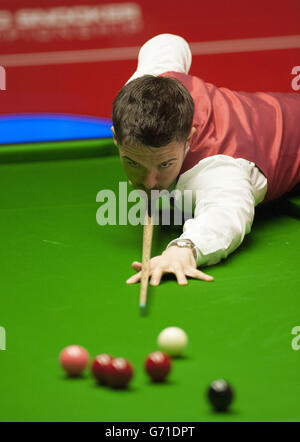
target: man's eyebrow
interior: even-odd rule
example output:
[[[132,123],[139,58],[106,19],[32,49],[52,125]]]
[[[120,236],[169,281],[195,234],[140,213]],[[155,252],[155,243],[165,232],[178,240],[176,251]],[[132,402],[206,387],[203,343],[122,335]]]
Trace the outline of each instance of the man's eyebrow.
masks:
[[[122,156],[122,158],[125,158],[131,161],[136,162],[136,161],[131,159],[131,158],[126,156]]]
[[[160,164],[170,162],[174,160],[178,161],[177,160],[177,158],[170,158],[172,159],[165,160],[160,163]],[[136,163],[138,163],[138,162],[127,156],[123,156],[121,157],[127,159]]]
[[[172,158],[161,162],[161,164],[164,163],[170,162],[174,160],[177,160],[177,158]]]

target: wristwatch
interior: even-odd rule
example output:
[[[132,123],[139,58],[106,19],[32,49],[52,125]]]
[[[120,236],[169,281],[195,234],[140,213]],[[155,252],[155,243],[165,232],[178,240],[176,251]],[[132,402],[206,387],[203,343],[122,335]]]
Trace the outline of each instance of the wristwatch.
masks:
[[[195,245],[190,239],[175,239],[168,244],[167,248],[172,247],[170,246],[185,247],[192,249],[193,254],[196,261],[197,261],[197,253]]]

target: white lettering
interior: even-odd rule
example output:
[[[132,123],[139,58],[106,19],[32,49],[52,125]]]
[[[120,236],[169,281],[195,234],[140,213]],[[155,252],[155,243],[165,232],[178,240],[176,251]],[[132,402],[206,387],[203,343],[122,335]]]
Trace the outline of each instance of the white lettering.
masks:
[[[42,27],[83,27],[102,24],[113,25],[122,25],[126,22],[136,23],[141,21],[142,17],[141,9],[139,5],[134,3],[125,3],[123,4],[111,4],[95,6],[85,6],[83,5],[71,7],[58,7],[47,9],[43,9],[39,8],[33,9],[26,8],[16,11],[15,16],[15,21],[17,29],[32,29]]]
[[[120,182],[119,185],[119,224],[122,225],[126,225],[127,223],[127,182]]]
[[[128,197],[128,201],[130,202],[134,202],[138,199],[138,203],[131,207],[128,214],[128,220],[130,224],[135,226],[139,224],[141,225],[144,224],[145,214],[146,210],[146,206],[145,202],[147,198],[147,193],[141,190],[134,190],[132,191],[131,191]]]
[[[116,197],[113,191],[109,190],[102,190],[97,193],[96,200],[98,202],[105,202],[97,211],[96,216],[97,223],[100,225],[116,225]],[[107,198],[106,202],[103,201]],[[107,211],[107,216],[105,215]]]
[[[6,350],[6,333],[5,328],[0,326],[0,350]]]
[[[7,10],[0,10],[0,31],[4,31],[8,30],[12,27],[13,23],[13,16],[11,12]]]
[[[6,71],[4,67],[2,66],[0,66],[0,90],[6,90]]]
[[[300,70],[300,66],[294,66],[292,70],[292,75],[296,75],[296,77],[292,79],[291,85],[292,89],[296,91],[300,90]],[[299,72],[299,75],[296,74],[298,74]]]
[[[300,342],[300,326],[295,326],[292,330],[292,332],[290,332],[294,335],[298,335],[292,340],[292,349],[295,350],[295,351],[300,349],[299,340]]]

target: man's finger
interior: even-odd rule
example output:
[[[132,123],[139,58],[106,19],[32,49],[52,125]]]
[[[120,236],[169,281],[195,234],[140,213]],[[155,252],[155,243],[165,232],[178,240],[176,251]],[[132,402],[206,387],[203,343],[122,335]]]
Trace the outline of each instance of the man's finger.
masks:
[[[197,279],[203,280],[209,282],[209,281],[213,281],[215,279],[210,275],[206,274],[197,269],[191,268],[193,269],[190,269],[185,272],[187,276]]]
[[[142,267],[142,263],[136,261],[135,260],[132,264],[133,269],[137,271],[140,271]]]
[[[187,285],[187,280],[184,273],[181,269],[176,269],[174,272],[176,276],[178,284],[181,285]]]
[[[128,284],[133,284],[138,282],[139,280],[140,282],[141,276],[141,272],[140,272],[136,273],[137,274],[131,276],[126,282]]]
[[[163,272],[164,271],[160,268],[158,268],[154,270],[151,278],[150,284],[154,286],[159,285],[160,283]]]

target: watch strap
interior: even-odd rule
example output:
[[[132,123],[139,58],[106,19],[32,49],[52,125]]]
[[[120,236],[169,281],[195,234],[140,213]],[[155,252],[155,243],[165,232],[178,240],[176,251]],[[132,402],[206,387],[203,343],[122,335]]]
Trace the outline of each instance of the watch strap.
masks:
[[[184,247],[192,249],[193,254],[196,261],[197,263],[197,252],[195,244],[189,239],[181,238],[183,239],[177,238],[169,243],[167,247],[168,248],[172,246],[183,247],[184,249]]]

